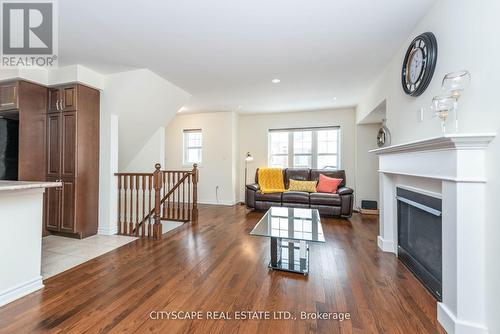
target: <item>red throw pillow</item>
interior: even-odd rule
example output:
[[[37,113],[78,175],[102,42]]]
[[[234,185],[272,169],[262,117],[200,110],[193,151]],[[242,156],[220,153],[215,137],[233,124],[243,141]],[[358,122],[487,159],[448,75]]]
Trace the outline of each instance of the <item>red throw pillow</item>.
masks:
[[[316,190],[318,191],[316,192],[331,193],[336,193],[339,185],[342,183],[343,179],[340,179],[328,177],[320,173],[319,177],[319,181]]]

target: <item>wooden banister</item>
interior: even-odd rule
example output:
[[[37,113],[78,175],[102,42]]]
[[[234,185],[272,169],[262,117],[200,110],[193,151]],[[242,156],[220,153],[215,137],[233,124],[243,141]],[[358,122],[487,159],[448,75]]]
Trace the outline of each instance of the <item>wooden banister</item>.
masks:
[[[197,198],[197,194],[198,174],[198,165],[194,163],[192,172],[193,174],[193,211],[192,209],[193,219],[195,221],[197,221],[198,217]]]
[[[162,235],[161,214],[160,215],[161,205],[161,200],[162,178],[162,174],[160,170],[161,166],[158,162],[155,166],[155,171],[153,174],[153,180],[155,192],[155,201],[154,218],[153,237],[157,239]]]
[[[173,220],[185,222],[197,220],[197,194],[198,172],[197,166],[195,163],[192,170],[177,171],[161,171],[161,164],[156,164],[154,173],[116,173],[118,190],[118,234],[146,237],[161,238],[162,234],[162,220]]]

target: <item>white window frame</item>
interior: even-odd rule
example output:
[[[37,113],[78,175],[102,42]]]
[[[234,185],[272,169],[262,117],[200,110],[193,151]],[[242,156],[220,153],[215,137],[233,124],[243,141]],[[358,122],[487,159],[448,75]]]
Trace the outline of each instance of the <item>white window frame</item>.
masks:
[[[183,165],[186,166],[192,166],[192,164],[196,163],[200,166],[203,160],[203,134],[202,129],[184,129],[183,132]],[[190,133],[200,133],[201,135],[201,146],[187,146],[187,135]],[[189,149],[200,149],[200,161],[198,162],[192,162],[188,161],[188,153]]]
[[[312,141],[311,154],[298,154],[296,155],[311,156],[311,168],[316,169],[317,167],[318,156],[323,155],[337,155],[337,164],[336,169],[340,171],[342,164],[342,152],[341,148],[342,146],[341,141],[342,135],[340,126],[328,126],[324,127],[315,127],[295,128],[273,129],[268,129],[268,165],[270,165],[273,156],[288,156],[288,166],[284,167],[294,168],[294,132],[312,131]],[[337,130],[337,154],[325,153],[318,154],[318,132],[324,130]],[[274,132],[288,132],[288,154],[280,153],[282,154],[272,154],[271,143],[271,134]]]

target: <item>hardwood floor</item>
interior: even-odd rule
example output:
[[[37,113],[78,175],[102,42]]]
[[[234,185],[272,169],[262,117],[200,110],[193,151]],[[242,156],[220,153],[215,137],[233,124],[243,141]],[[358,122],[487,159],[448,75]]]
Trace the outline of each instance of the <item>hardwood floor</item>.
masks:
[[[230,207],[200,206],[199,223],[186,224],[159,241],[138,240],[46,280],[45,288],[0,309],[0,333],[7,333],[130,333],[179,333],[445,333],[436,322],[436,302],[407,269],[392,255],[379,251],[376,244],[378,225],[376,218],[368,218],[355,214],[350,220],[336,219],[322,219],[327,244],[313,244],[310,248],[310,275],[306,277],[300,275],[268,270],[269,252],[269,239],[248,235],[263,213],[248,212],[241,206]],[[151,311],[196,311],[207,312],[224,311],[235,317],[234,311],[290,311],[298,320],[207,320],[204,312],[204,320],[151,320]],[[349,312],[351,320],[299,320],[301,312]]]

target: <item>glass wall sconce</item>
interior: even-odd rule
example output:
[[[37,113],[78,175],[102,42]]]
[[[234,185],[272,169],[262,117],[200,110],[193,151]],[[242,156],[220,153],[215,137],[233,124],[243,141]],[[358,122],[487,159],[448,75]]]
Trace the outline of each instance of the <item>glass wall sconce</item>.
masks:
[[[443,134],[447,133],[446,132],[446,121],[450,113],[455,110],[456,98],[451,94],[449,95],[435,96],[432,101],[432,105],[431,108],[434,113],[441,121],[441,129]]]
[[[443,90],[450,92],[457,100],[461,95],[464,89],[470,84],[471,78],[470,74],[466,69],[461,71],[449,73],[445,75],[442,82],[442,86]]]
[[[470,84],[471,78],[470,73],[466,70],[461,70],[463,71],[452,72],[445,75],[442,82],[442,89],[450,93],[454,100],[453,106],[453,110],[455,121],[455,131],[458,132],[458,100],[462,94],[465,88]]]

